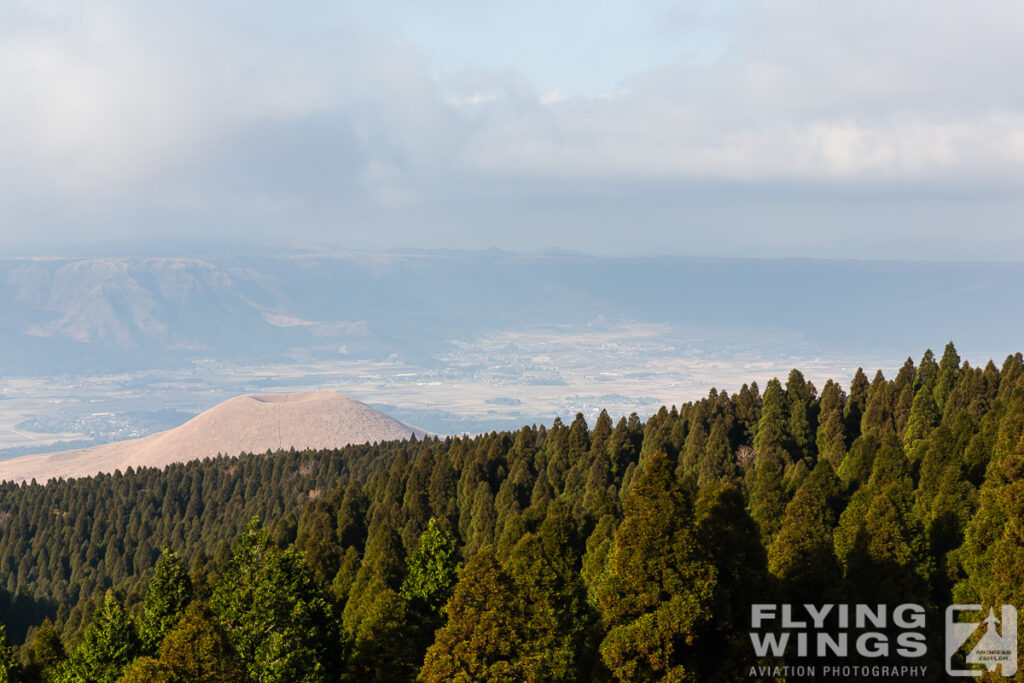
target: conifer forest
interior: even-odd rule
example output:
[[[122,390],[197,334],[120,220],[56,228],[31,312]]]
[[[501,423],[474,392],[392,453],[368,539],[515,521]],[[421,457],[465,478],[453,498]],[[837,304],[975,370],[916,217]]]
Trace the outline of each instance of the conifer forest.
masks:
[[[848,386],[831,381],[817,388],[797,369],[760,387],[754,382],[646,416],[600,416],[488,434],[369,444],[336,450],[266,452],[69,480],[0,485],[0,680],[28,683],[373,682],[741,681],[788,679],[750,674],[796,662],[797,650],[759,655],[750,643],[752,604],[921,604],[929,621],[926,680],[944,680],[941,617],[948,604],[1024,605],[1024,358],[1020,353],[979,367],[962,360],[951,342],[939,357],[928,351],[890,376],[858,370]],[[982,680],[1008,680],[986,671]]]

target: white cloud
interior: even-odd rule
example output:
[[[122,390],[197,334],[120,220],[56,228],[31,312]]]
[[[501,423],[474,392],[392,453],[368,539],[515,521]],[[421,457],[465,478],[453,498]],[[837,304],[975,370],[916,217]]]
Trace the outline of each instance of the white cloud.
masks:
[[[489,192],[524,206],[558,192],[559,182],[575,186],[572,201],[587,201],[580,183],[654,183],[732,182],[758,186],[913,189],[915,195],[952,185],[1019,196],[1024,160],[1024,92],[1013,86],[1024,65],[1024,48],[1015,29],[1024,24],[1024,4],[994,1],[982,7],[949,1],[830,3],[771,0],[731,6],[729,11],[669,13],[681,40],[678,61],[647,69],[586,95],[574,87],[540,89],[515,68],[437,68],[426,51],[395,34],[364,31],[327,3],[311,3],[306,12],[257,3],[251,6],[25,3],[8,8],[0,32],[0,161],[2,237],[34,220],[33,233],[58,235],[83,214],[89,225],[124,224],[170,213],[197,225],[286,220],[318,234],[340,222],[372,222],[377,212],[416,211],[423,225],[442,225],[456,213],[465,226],[481,224]],[[547,27],[571,41],[584,24]],[[440,204],[448,213],[429,213]]]

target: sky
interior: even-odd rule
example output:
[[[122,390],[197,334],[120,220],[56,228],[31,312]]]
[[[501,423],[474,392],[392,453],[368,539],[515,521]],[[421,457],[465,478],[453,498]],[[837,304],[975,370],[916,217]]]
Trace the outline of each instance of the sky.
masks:
[[[1024,90],[1017,85],[1024,70],[1024,5],[1018,2],[882,1],[608,2],[463,1],[90,3],[8,0],[0,5],[0,251],[39,250],[128,240],[324,243],[362,249],[437,248],[570,249],[593,253],[1024,261]]]

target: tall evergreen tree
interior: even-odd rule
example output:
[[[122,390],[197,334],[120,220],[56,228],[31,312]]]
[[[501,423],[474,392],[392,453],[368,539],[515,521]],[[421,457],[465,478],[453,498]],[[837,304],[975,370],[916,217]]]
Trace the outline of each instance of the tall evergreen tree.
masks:
[[[239,683],[246,680],[244,669],[226,631],[222,628],[208,608],[198,603],[191,603],[178,623],[165,637],[159,650],[159,662],[179,681],[186,683]]]
[[[666,676],[676,680],[692,675],[699,665],[699,636],[709,618],[716,579],[715,569],[700,547],[695,529],[691,504],[675,479],[668,456],[654,453],[646,462],[624,503],[624,519],[616,531],[614,547],[608,560],[610,570],[598,590],[598,602],[607,633],[600,647],[602,659],[611,672],[621,681],[646,680]]]
[[[85,632],[81,643],[68,660],[63,676],[69,681],[85,683],[115,683],[121,676],[123,670],[139,653],[140,647],[137,634],[121,603],[109,590],[105,596],[103,604],[95,613],[89,626]]]
[[[345,666],[346,680],[371,683],[398,683],[411,680],[415,673],[417,655],[415,638],[411,638],[410,620],[405,602],[397,592],[375,576],[369,585],[369,592],[362,602],[354,630],[346,634],[350,643],[350,650]]]
[[[980,505],[966,529],[964,544],[954,553],[961,569],[961,579],[954,589],[955,601],[994,606],[1004,604],[1021,604],[1024,592],[1021,587],[1024,583],[1024,532],[1022,528],[1024,493],[1024,436],[1015,451],[994,463],[980,492]]]
[[[701,657],[697,664],[697,678],[702,681],[732,681],[753,662],[748,634],[750,605],[775,601],[775,597],[770,588],[765,550],[761,543],[759,527],[748,514],[742,492],[732,483],[721,483],[701,489],[694,511],[700,543],[717,571],[711,612],[714,616],[708,629],[702,635],[702,651],[720,653],[719,657]]]
[[[548,513],[538,532],[526,534],[518,543],[509,557],[507,569],[525,606],[524,653],[522,668],[529,679],[541,681],[572,681],[581,679],[583,672],[592,661],[585,649],[591,618],[586,599],[586,588],[579,572],[579,556],[576,551],[575,528],[564,505],[556,503],[548,507]]]
[[[840,466],[846,454],[846,435],[840,409],[836,407],[826,412],[822,411],[822,420],[817,430],[816,441],[819,458],[826,460],[836,469]]]
[[[823,459],[816,467],[814,473],[806,479],[786,508],[780,531],[772,543],[769,554],[769,567],[772,573],[781,582],[787,601],[794,604],[829,601],[829,596],[835,597],[842,574],[833,547],[833,530],[835,522],[829,499],[829,489],[836,486],[829,462]]]
[[[936,404],[933,390],[930,385],[924,385],[915,395],[903,440],[907,449],[912,452],[917,446],[919,442],[928,436],[931,431],[939,422],[940,414]]]
[[[752,518],[757,522],[766,546],[779,528],[786,504],[786,496],[784,480],[788,459],[781,445],[781,436],[776,425],[770,423],[765,425],[759,434],[759,447],[752,466],[747,473],[747,486],[749,493],[749,507]]]
[[[524,634],[527,618],[513,581],[497,561],[489,548],[483,548],[467,562],[453,595],[446,607],[449,622],[438,631],[434,642],[427,651],[418,679],[424,683],[512,683],[516,681],[539,680],[529,678],[524,667]]]
[[[313,681],[325,680],[327,673],[334,665],[334,658],[328,648],[333,639],[330,609],[301,553],[293,549],[282,551],[271,543],[267,534],[254,518],[239,540],[230,564],[212,597],[211,607],[226,630],[249,676],[262,682]]]
[[[783,390],[777,378],[768,382],[761,406],[761,415],[758,425],[757,437],[754,445],[757,452],[761,453],[776,447],[784,451],[787,445],[788,413]]]
[[[460,566],[454,538],[440,527],[436,519],[432,518],[413,553],[407,560],[407,572],[399,593],[408,604],[410,615],[418,632],[420,658],[432,640],[434,631],[444,623],[443,608],[451,596],[457,582]]]
[[[155,573],[149,583],[142,614],[139,624],[139,634],[143,652],[150,654],[155,653],[164,637],[175,625],[193,596],[193,589],[189,574],[176,553],[165,547],[156,566]]]
[[[793,369],[789,375],[786,386],[786,399],[788,411],[788,422],[787,429],[792,447],[792,455],[794,459],[804,459],[809,466],[813,466],[816,453],[815,444],[816,420],[817,416],[813,402],[813,388],[804,378],[803,374],[798,369]]]
[[[931,349],[927,349],[918,365],[917,374],[915,381],[915,393],[923,387],[928,387],[933,388],[938,376],[940,368]]]
[[[324,585],[329,584],[336,574],[340,565],[340,551],[344,546],[339,545],[336,533],[339,524],[332,503],[322,498],[317,498],[309,503],[304,509],[298,523],[295,544],[297,548],[304,553],[307,562],[318,578]]]
[[[870,382],[860,366],[856,372],[851,382],[849,396],[844,408],[844,415],[846,431],[850,444],[861,434],[861,426],[864,412],[866,408],[870,386]]]
[[[885,379],[880,369],[876,374],[871,384],[860,427],[860,435],[873,435],[880,438],[889,433],[895,433],[889,383]]]
[[[40,683],[54,683],[60,666],[66,659],[66,653],[59,634],[50,620],[46,619],[36,632],[27,647],[28,673],[30,679],[40,681]]]

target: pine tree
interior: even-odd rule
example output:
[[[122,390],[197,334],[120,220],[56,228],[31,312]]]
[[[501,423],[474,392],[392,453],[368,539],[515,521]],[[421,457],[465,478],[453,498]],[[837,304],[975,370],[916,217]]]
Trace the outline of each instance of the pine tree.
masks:
[[[95,613],[92,620],[84,635],[81,643],[68,660],[67,676],[70,681],[79,681],[91,683],[115,683],[120,677],[125,667],[138,655],[140,646],[135,630],[120,602],[110,590],[105,595],[103,604]]]
[[[549,506],[548,513],[538,532],[525,535],[510,554],[507,569],[526,608],[522,667],[528,678],[540,681],[572,681],[580,679],[582,671],[593,658],[588,657],[584,647],[591,620],[586,598],[586,589],[578,569],[579,556],[575,549],[575,529],[564,505],[557,503]]]
[[[312,501],[304,508],[298,523],[295,545],[297,549],[303,552],[307,562],[321,582],[326,585],[331,581],[336,574],[340,565],[340,549],[344,547],[338,544],[336,534],[338,523],[331,505],[328,501],[319,498]]]
[[[774,424],[768,423],[759,434],[760,445],[752,466],[747,473],[750,514],[761,530],[762,538],[766,545],[778,530],[785,509],[786,499],[784,480],[788,459],[779,443],[781,439]]]
[[[258,681],[274,682],[323,680],[332,661],[326,646],[332,639],[330,610],[301,554],[293,549],[283,551],[272,545],[266,533],[254,518],[239,540],[230,564],[212,598],[211,607],[226,630],[249,676]]]
[[[155,653],[164,637],[175,625],[193,596],[193,587],[187,571],[177,554],[165,547],[157,563],[154,575],[149,584],[141,618],[139,624],[139,633],[143,652],[150,654]]]
[[[349,596],[342,615],[343,638],[350,652],[346,666],[349,678],[358,680],[386,672],[402,681],[409,676],[416,643],[404,601],[398,592],[403,582],[405,560],[403,542],[389,521],[383,521],[369,537],[366,554],[349,591]]]
[[[696,471],[698,487],[702,489],[719,482],[733,480],[737,475],[736,466],[728,435],[729,430],[727,420],[723,417],[718,417],[713,422],[710,433],[703,450],[698,458]]]
[[[894,420],[897,435],[904,439],[911,415],[914,397],[913,381],[909,381],[903,385],[899,391],[894,409]]]
[[[951,432],[944,425],[940,425],[929,438],[921,464],[919,481],[915,496],[915,513],[928,530],[932,556],[942,566],[948,552],[960,546],[962,541],[962,531],[969,521],[971,488],[964,476],[962,460],[958,454]]]
[[[356,481],[351,481],[346,488],[338,514],[338,524],[336,533],[339,545],[343,548],[354,547],[358,552],[362,552],[365,546],[367,534],[366,516],[368,509],[368,501],[361,487]]]
[[[794,459],[803,459],[812,467],[815,456],[815,422],[816,416],[812,403],[813,396],[812,387],[804,378],[800,370],[793,369],[790,373],[786,386],[786,400],[788,411],[788,420],[787,429],[793,450],[792,455]]]
[[[860,435],[872,435],[881,438],[886,434],[895,433],[889,383],[885,379],[880,369],[872,380],[860,427]]]
[[[873,497],[864,518],[862,532],[847,560],[847,578],[855,588],[853,592],[864,600],[884,604],[897,604],[901,602],[927,602],[926,582],[930,569],[924,562],[922,543],[919,530],[908,528],[905,517],[888,496],[882,493]]]
[[[757,426],[760,416],[760,407],[761,399],[757,383],[753,381],[750,385],[744,384],[734,397],[733,404],[735,415],[737,432],[734,436],[734,442],[739,443],[754,444],[756,437]]]
[[[492,545],[494,541],[494,534],[497,521],[497,516],[494,504],[494,498],[487,482],[480,482],[477,486],[473,499],[467,542],[466,552],[471,555],[478,549],[486,545]]]
[[[610,553],[614,543],[614,534],[618,521],[614,514],[605,514],[598,521],[586,542],[586,551],[582,559],[582,565],[581,574],[587,587],[591,603],[596,602],[596,587],[605,575],[607,568],[607,558]]]
[[[844,408],[844,418],[846,422],[846,431],[850,444],[861,435],[861,425],[868,398],[870,383],[862,368],[858,368],[851,382],[849,396]]]
[[[817,431],[817,446],[819,458],[826,460],[837,470],[840,466],[846,454],[846,436],[840,409],[836,407],[827,412],[823,410],[822,415],[823,419],[820,424]]]
[[[675,479],[668,457],[663,454],[651,454],[624,503],[624,519],[616,531],[614,547],[608,559],[608,573],[598,589],[598,603],[607,633],[600,647],[602,659],[611,672],[621,681],[646,680],[661,676],[676,680],[690,675],[698,668],[699,648],[696,644],[710,614],[715,584],[715,569],[700,547],[694,525],[691,504]]]
[[[345,664],[346,680],[373,683],[399,683],[412,680],[419,657],[416,640],[412,635],[406,603],[396,591],[387,585],[378,577],[374,577],[369,585],[369,590],[360,607],[354,630],[346,634],[350,641],[350,653]]]
[[[843,460],[837,472],[839,479],[848,492],[852,492],[856,490],[870,478],[873,467],[875,457],[880,446],[880,442],[878,438],[872,435],[859,437],[854,441],[847,455]]]
[[[714,616],[707,631],[702,634],[702,651],[720,653],[718,657],[702,657],[698,663],[698,681],[732,681],[753,662],[748,633],[750,605],[775,601],[770,588],[766,557],[757,525],[747,512],[742,492],[731,483],[719,483],[701,490],[694,511],[701,548],[705,549],[716,570],[716,580],[711,612]]]
[[[954,554],[962,570],[962,578],[954,589],[954,600],[991,606],[1005,604],[1021,604],[1024,592],[1021,588],[1024,583],[1024,532],[1022,528],[1024,492],[1024,436],[1014,452],[994,464],[980,492],[980,505],[966,529],[964,543]]]
[[[702,420],[698,419],[691,427],[684,441],[684,445],[681,451],[676,469],[676,477],[687,483],[688,488],[692,488],[697,482],[697,474],[698,462],[705,452],[709,437],[709,433]]]
[[[581,512],[592,522],[597,520],[606,514],[615,514],[617,507],[617,500],[616,491],[613,481],[610,459],[605,448],[595,454],[592,461],[580,507]]]
[[[913,451],[920,441],[927,437],[931,431],[939,423],[940,415],[931,385],[925,385],[917,391],[915,395],[903,440],[908,451]]]
[[[402,584],[405,560],[402,540],[390,522],[383,522],[369,539],[366,550],[366,554],[361,563],[348,591],[348,599],[343,612],[343,629],[350,634],[355,632],[364,603],[374,595],[369,585],[376,579],[389,588],[397,591]]]
[[[525,674],[522,657],[526,620],[525,607],[520,601],[513,581],[497,561],[489,548],[483,548],[468,561],[452,596],[445,608],[448,618],[447,624],[437,631],[434,643],[428,649],[418,679],[424,683],[511,683],[530,680]]]
[[[193,601],[175,626],[165,637],[159,651],[159,660],[174,676],[175,680],[191,683],[235,683],[245,680],[244,669],[231,643],[228,635],[207,607]]]
[[[924,528],[913,512],[913,484],[910,474],[911,467],[895,435],[888,435],[875,455],[871,476],[866,484],[854,494],[841,516],[834,537],[836,554],[843,566],[845,579],[852,596],[867,602],[891,603],[895,601],[927,603],[927,583],[934,570],[928,554]]]
[[[757,437],[754,445],[757,452],[761,453],[777,447],[784,451],[787,447],[788,412],[785,402],[785,396],[780,383],[777,379],[772,379],[767,385],[761,408],[761,415],[758,425]]]
[[[331,584],[331,593],[334,597],[337,604],[345,604],[349,597],[349,592],[357,576],[361,563],[361,558],[354,547],[349,546],[342,555],[339,569]]]
[[[639,418],[633,413],[630,420],[621,417],[613,431],[608,444],[608,452],[613,476],[622,476],[629,465],[638,461],[640,451],[642,435],[642,427],[639,422]]]
[[[828,601],[828,596],[833,595],[841,579],[841,572],[833,547],[833,528],[835,523],[828,494],[829,479],[834,480],[829,462],[824,460],[818,464],[813,475],[807,478],[786,508],[780,531],[772,543],[769,554],[769,567],[772,574],[779,579],[788,602],[799,604],[817,601]]]
[[[27,653],[29,678],[44,683],[53,683],[56,679],[56,673],[60,666],[66,659],[66,654],[59,634],[50,620],[46,619],[36,631],[28,645]]]
[[[407,572],[399,593],[408,604],[410,615],[419,634],[421,656],[432,639],[434,631],[442,625],[444,620],[443,608],[451,596],[457,582],[460,567],[454,538],[439,526],[436,519],[432,517],[414,552],[407,560]]]
[[[938,376],[940,368],[931,349],[927,349],[923,355],[917,370],[917,375],[915,379],[915,393],[923,387],[933,388]]]

